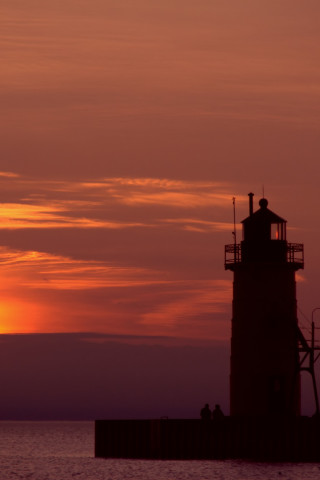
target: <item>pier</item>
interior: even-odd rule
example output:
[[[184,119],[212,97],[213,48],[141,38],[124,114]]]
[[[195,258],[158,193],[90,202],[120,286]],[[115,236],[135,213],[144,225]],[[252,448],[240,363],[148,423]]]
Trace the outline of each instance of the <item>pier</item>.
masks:
[[[320,418],[299,417],[291,419],[277,418],[240,418],[226,417],[222,422],[205,422],[201,420],[168,419],[150,420],[97,420],[95,424],[95,456],[105,458],[125,458],[169,460],[191,460],[244,459],[258,461],[320,462]]]

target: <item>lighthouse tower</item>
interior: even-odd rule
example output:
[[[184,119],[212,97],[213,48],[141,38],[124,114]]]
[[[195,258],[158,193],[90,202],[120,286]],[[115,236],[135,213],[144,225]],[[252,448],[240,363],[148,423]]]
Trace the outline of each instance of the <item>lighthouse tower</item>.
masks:
[[[233,306],[231,352],[230,397],[230,415],[235,416],[300,415],[300,384],[295,272],[304,267],[303,244],[288,243],[286,237],[286,221],[268,208],[268,201],[263,197],[259,202],[259,209],[253,212],[253,194],[249,193],[249,216],[242,221],[243,229],[243,239],[240,244],[225,245],[225,268],[234,272],[233,292]]]

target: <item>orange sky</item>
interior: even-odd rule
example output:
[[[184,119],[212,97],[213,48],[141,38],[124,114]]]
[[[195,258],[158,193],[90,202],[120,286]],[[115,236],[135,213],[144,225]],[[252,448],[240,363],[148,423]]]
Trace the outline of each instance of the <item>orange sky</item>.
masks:
[[[248,0],[213,1],[149,0],[67,0],[50,2],[46,0],[9,0],[0,5],[2,45],[0,175],[0,292],[1,332],[57,332],[94,331],[114,334],[161,335],[199,339],[229,339],[230,329],[232,276],[223,269],[223,244],[232,242],[232,196],[236,196],[238,222],[248,214],[247,193],[254,190],[256,206],[264,185],[270,208],[289,221],[289,241],[305,243],[306,267],[299,278],[298,291],[299,308],[307,317],[318,304],[320,223],[319,194],[320,67],[319,62],[320,2]]]

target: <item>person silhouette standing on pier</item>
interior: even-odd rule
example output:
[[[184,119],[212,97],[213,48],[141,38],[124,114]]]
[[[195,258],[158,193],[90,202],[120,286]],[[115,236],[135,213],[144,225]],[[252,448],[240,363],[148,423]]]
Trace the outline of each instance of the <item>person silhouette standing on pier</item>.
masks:
[[[207,421],[211,419],[211,411],[209,407],[209,404],[205,404],[205,405],[201,410],[200,415],[202,420]]]
[[[215,408],[212,412],[212,420],[216,421],[220,421],[224,419],[224,415],[221,409],[219,404],[217,404],[216,403]]]

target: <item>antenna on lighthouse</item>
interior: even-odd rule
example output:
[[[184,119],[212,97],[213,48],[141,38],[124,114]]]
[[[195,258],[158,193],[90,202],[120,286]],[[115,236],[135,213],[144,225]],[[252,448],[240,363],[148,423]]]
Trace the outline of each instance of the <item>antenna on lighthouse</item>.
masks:
[[[235,202],[236,198],[234,197],[232,198],[233,206],[233,213],[234,227],[234,231],[233,229],[232,234],[234,238],[234,243],[236,246],[236,217],[235,206]]]
[[[233,213],[234,229],[232,233],[232,234],[234,238],[234,262],[236,262],[237,256],[237,246],[236,229],[236,219],[235,202],[236,198],[234,197],[232,198],[233,206]]]

